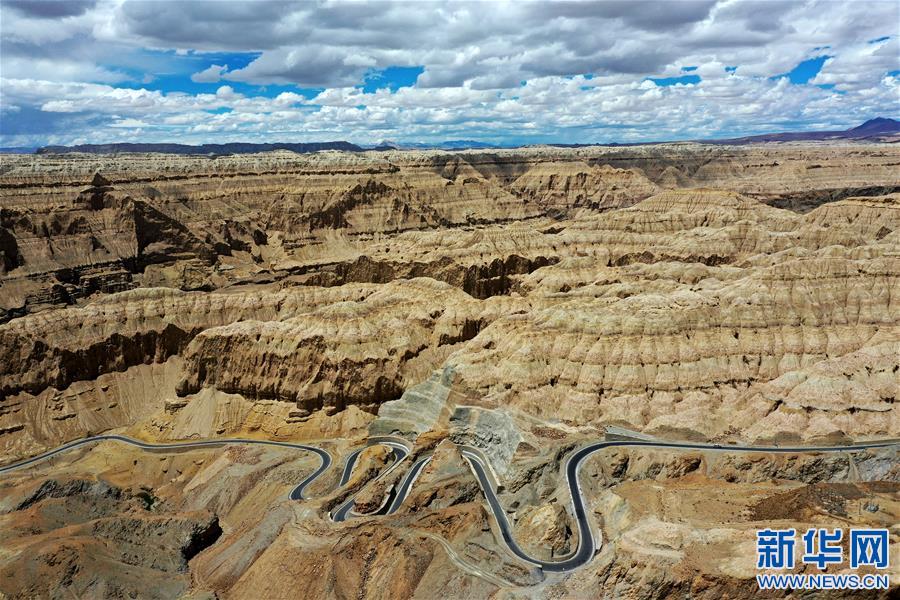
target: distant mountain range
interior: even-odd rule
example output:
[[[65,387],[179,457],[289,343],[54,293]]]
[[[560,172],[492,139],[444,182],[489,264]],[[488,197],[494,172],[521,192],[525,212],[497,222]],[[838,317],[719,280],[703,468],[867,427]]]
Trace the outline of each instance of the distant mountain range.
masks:
[[[35,149],[6,149],[5,152],[34,152],[39,154],[92,153],[102,154],[117,153],[160,153],[190,155],[220,155],[254,153],[281,150],[286,150],[298,153],[308,153],[329,150],[352,152],[361,152],[369,150],[382,151],[418,149],[434,149],[455,150],[476,148],[485,149],[499,147],[490,144],[469,140],[453,140],[435,144],[421,143],[412,143],[408,144],[384,141],[374,146],[361,146],[344,141],[309,143],[235,143],[192,145],[169,143],[128,143],[88,144],[69,146],[47,146]]]
[[[306,153],[330,150],[349,152],[438,149],[442,150],[491,149],[507,147],[471,140],[453,140],[435,143],[404,143],[385,140],[373,146],[361,146],[345,141],[302,143],[235,143],[192,145],[168,143],[129,143],[89,144],[70,146],[47,146],[39,148],[0,148],[0,153],[35,153],[40,154],[87,153],[165,153],[189,155],[220,155],[254,153],[278,150],[286,150],[298,153]],[[841,131],[785,132],[724,139],[712,139],[694,140],[698,143],[720,145],[739,145],[774,142],[845,140],[858,140],[900,142],[900,121],[890,118],[876,117],[859,126]],[[620,146],[647,145],[663,142],[645,142],[629,144],[548,144],[557,147],[578,147],[598,145]]]
[[[888,138],[900,135],[900,120],[878,117],[867,121],[861,125],[853,128],[841,131],[797,132],[774,133],[727,139],[705,140],[697,140],[702,143],[711,144],[736,145],[771,142],[808,141],[837,140],[868,140],[877,141],[881,138]]]
[[[34,153],[39,149],[36,147],[0,147],[0,153],[13,154],[30,154]]]
[[[293,143],[235,143],[192,145],[168,143],[129,143],[89,144],[70,146],[47,146],[37,149],[36,154],[85,153],[162,153],[192,155],[219,155],[253,153],[281,150],[286,150],[298,153],[307,153],[328,150],[334,150],[350,152],[362,152],[364,148],[345,141],[333,142]]]
[[[384,140],[370,150],[397,150],[418,149],[422,150],[431,149],[453,150],[472,149],[492,149],[506,147],[472,140],[452,140],[435,143],[406,143]]]

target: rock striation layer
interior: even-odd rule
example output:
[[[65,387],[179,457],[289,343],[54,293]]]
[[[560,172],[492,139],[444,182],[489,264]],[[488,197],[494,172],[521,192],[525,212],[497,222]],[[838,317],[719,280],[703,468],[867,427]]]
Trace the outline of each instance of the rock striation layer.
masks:
[[[274,152],[215,157],[155,154],[4,156],[0,177],[0,461],[9,462],[87,435],[114,430],[151,442],[234,436],[310,442],[333,453],[335,467],[314,483],[303,503],[286,499],[298,481],[317,466],[314,457],[272,448],[236,447],[145,454],[105,443],[83,448],[0,479],[0,596],[131,596],[153,588],[163,597],[285,597],[306,581],[305,593],[330,597],[667,597],[754,597],[753,531],[766,525],[893,527],[899,516],[897,449],[802,455],[633,449],[605,450],[583,464],[580,482],[602,545],[593,562],[571,575],[546,573],[506,552],[460,445],[484,455],[516,539],[528,554],[546,560],[567,556],[578,544],[563,467],[570,452],[608,434],[718,443],[822,444],[900,436],[900,182],[896,144],[844,143],[743,146],[666,145],[443,152]],[[394,514],[331,522],[329,512],[355,493],[360,511],[376,511],[415,463],[422,467],[407,499]],[[337,490],[341,461],[372,436],[403,436],[411,456],[388,473],[391,452],[381,445],[363,450],[348,486]]]

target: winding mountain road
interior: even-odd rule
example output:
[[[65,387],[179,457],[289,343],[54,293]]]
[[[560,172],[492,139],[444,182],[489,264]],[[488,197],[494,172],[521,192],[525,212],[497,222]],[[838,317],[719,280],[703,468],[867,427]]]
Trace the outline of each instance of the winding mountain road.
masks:
[[[458,447],[478,481],[506,546],[518,558],[547,572],[568,572],[587,564],[599,548],[599,532],[595,535],[579,482],[580,469],[586,459],[598,451],[614,447],[645,447],[675,450],[693,450],[740,453],[834,453],[900,446],[900,440],[893,439],[839,446],[742,446],[635,440],[600,441],[583,447],[570,454],[563,465],[570,494],[572,515],[578,528],[578,544],[572,555],[553,561],[545,561],[529,556],[515,541],[507,515],[497,495],[497,482],[486,457],[476,448],[465,446]],[[289,494],[291,500],[305,499],[304,490],[329,468],[333,461],[328,452],[314,446],[285,442],[237,438],[217,439],[166,444],[153,444],[114,434],[89,437],[71,442],[36,456],[0,468],[0,474],[22,469],[79,447],[104,441],[116,441],[149,451],[167,451],[236,445],[259,445],[281,447],[315,453],[321,460],[320,466],[293,488]],[[415,481],[432,457],[424,454],[416,460],[398,484],[392,487],[379,508],[366,516],[353,512],[357,493],[351,496],[330,514],[333,521],[340,522],[352,517],[386,515],[396,512],[409,493]],[[392,449],[392,463],[373,480],[383,479],[411,455],[410,443],[402,438],[371,438],[366,446],[383,445]],[[338,489],[347,484],[364,446],[348,455],[338,483]]]
[[[361,452],[367,447],[379,445],[391,448],[393,461],[387,468],[371,481],[377,481],[386,477],[404,460],[408,457],[411,451],[406,441],[396,441],[400,438],[376,438],[368,440],[366,446],[350,454],[338,485],[342,487],[348,483],[354,466]],[[380,506],[373,513],[363,514],[354,512],[355,500],[358,494],[351,495],[347,500],[331,513],[332,521],[341,522],[352,516],[374,516],[387,513],[382,511],[385,507],[390,505],[394,488],[385,498]]]
[[[332,462],[331,455],[326,451],[316,447],[297,443],[250,439],[228,438],[166,444],[154,444],[115,434],[106,434],[89,437],[74,441],[30,458],[0,467],[0,474],[18,470],[48,459],[71,450],[84,446],[105,441],[114,441],[127,444],[148,451],[166,451],[216,447],[228,445],[259,445],[281,447],[301,450],[317,454],[321,460],[320,467],[294,487],[289,494],[289,498],[293,500],[305,499],[303,493],[310,484],[328,469]]]
[[[596,452],[613,447],[647,447],[677,450],[693,450],[748,453],[762,452],[767,453],[835,453],[893,446],[900,446],[900,441],[892,440],[841,446],[802,446],[792,447],[770,446],[732,446],[654,441],[623,441],[597,442],[580,449],[570,455],[564,467],[571,499],[572,513],[578,528],[578,546],[570,556],[554,561],[543,561],[531,557],[521,549],[513,537],[505,511],[500,503],[483,459],[470,448],[463,448],[462,452],[479,481],[502,535],[504,542],[512,553],[523,560],[538,566],[546,572],[564,572],[574,570],[588,563],[593,557],[600,543],[595,537],[587,511],[579,480],[580,469],[585,460]]]

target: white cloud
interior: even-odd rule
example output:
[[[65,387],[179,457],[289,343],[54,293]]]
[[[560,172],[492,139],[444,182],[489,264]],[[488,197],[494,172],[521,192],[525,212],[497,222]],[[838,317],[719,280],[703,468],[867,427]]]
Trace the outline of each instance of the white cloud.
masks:
[[[149,127],[150,125],[142,120],[130,118],[120,119],[113,122],[108,126],[118,128],[140,128]]]
[[[862,43],[845,48],[826,61],[818,75],[810,82],[814,84],[833,84],[839,91],[873,89],[887,72],[897,70],[900,66],[900,36],[893,36],[892,38],[875,43]]]
[[[288,47],[266,52],[246,67],[228,72],[225,78],[235,81],[259,84],[285,84],[294,83],[302,87],[312,88],[350,85],[360,82],[366,71],[374,64],[373,60],[361,60],[358,54],[347,55],[345,50],[328,47],[307,45],[295,47]]]
[[[206,69],[191,75],[190,79],[197,83],[215,83],[220,81],[224,73],[228,71],[228,65],[217,65],[213,64]]]
[[[803,123],[818,127],[845,127],[876,115],[897,116],[897,78],[886,74],[900,69],[897,27],[900,10],[896,2],[746,1],[554,3],[472,2],[417,3],[169,2],[129,0],[100,0],[66,8],[64,16],[2,4],[0,108],[8,114],[15,105],[35,119],[44,114],[62,129],[41,138],[105,140],[139,128],[146,140],[305,139],[348,139],[355,140],[451,138],[520,139],[525,133],[565,141],[667,139],[761,132]],[[359,88],[368,72],[393,65],[425,67],[415,86],[365,93]],[[214,93],[183,93],[134,88],[134,80],[154,89],[175,73],[196,83],[225,83]],[[770,77],[792,70],[802,59],[830,55],[819,74],[805,86]],[[680,76],[685,66],[696,66],[697,85],[659,87],[646,78]],[[275,84],[325,89],[311,100],[298,91],[280,91],[275,95],[254,87]],[[208,52],[253,52],[241,60]],[[24,120],[14,128],[17,140],[26,138]],[[12,139],[0,124],[3,146]]]

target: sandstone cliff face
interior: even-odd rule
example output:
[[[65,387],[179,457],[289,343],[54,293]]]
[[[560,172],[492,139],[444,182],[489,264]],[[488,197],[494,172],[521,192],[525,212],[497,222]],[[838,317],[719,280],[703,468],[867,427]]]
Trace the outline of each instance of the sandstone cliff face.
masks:
[[[666,192],[627,209],[580,221],[557,236],[603,248],[599,257],[565,260],[532,273],[521,282],[532,301],[529,311],[495,321],[449,360],[464,382],[485,398],[574,423],[621,423],[644,430],[698,432],[710,437],[748,428],[764,438],[797,431],[805,436],[860,435],[863,430],[898,431],[892,391],[872,392],[885,400],[861,418],[847,418],[866,408],[862,395],[845,391],[842,409],[809,410],[804,417],[771,414],[795,412],[774,394],[765,401],[755,386],[827,359],[848,355],[872,344],[888,355],[897,331],[898,262],[894,245],[885,237],[866,245],[864,239],[876,226],[863,216],[847,219],[845,204],[831,208],[836,224],[832,229],[823,209],[802,219],[746,198],[705,192]],[[696,243],[705,230],[718,237],[727,223],[760,233],[758,240],[739,236],[740,245]],[[894,227],[890,210],[875,218],[878,229]],[[835,238],[820,233],[840,229],[843,245],[833,245]],[[759,255],[761,251],[781,256],[770,264]],[[634,263],[621,267],[623,249]],[[877,370],[891,370],[897,362],[889,360]],[[885,204],[896,208],[897,198],[884,198]]]
[[[2,194],[13,210],[36,210],[52,219],[74,219],[80,210],[100,216],[132,215],[127,235],[116,237],[112,220],[95,227],[125,245],[109,255],[172,262],[145,267],[128,285],[150,281],[224,287],[212,293],[143,288],[78,302],[79,307],[15,318],[0,327],[0,393],[14,398],[0,417],[10,447],[92,427],[78,418],[25,440],[27,405],[69,406],[60,393],[76,382],[179,356],[186,359],[176,393],[191,396],[207,388],[257,401],[274,400],[295,404],[290,420],[356,406],[372,414],[441,367],[455,370],[454,388],[464,397],[595,427],[613,423],[649,431],[710,438],[740,433],[758,440],[802,431],[806,438],[874,435],[895,430],[897,416],[888,382],[897,321],[898,195],[860,197],[831,202],[805,214],[772,208],[740,192],[703,188],[660,190],[636,170],[601,165],[604,158],[618,165],[621,151],[537,149],[512,155],[461,154],[295,155],[280,153],[212,161],[195,157],[17,158],[6,175]],[[861,352],[882,376],[828,381],[843,404],[824,410],[788,402],[769,383],[822,378],[807,371],[818,363]],[[41,263],[24,236],[15,236],[17,266],[4,281],[4,298],[16,297],[29,270],[46,274],[63,263]],[[736,151],[726,157],[712,149],[692,178],[731,171],[776,150]],[[887,154],[837,148],[822,151],[818,159],[833,165],[852,161],[875,177]],[[137,209],[159,215],[170,229],[135,228]],[[73,213],[57,210],[68,189],[76,191]],[[215,177],[225,180],[230,197],[213,194]],[[66,268],[78,269],[79,251],[65,254]],[[91,227],[69,227],[75,245]],[[41,244],[69,240],[54,228]],[[96,423],[128,422],[130,411]],[[694,160],[700,150],[683,150],[683,160]],[[287,185],[299,191],[270,198]],[[808,150],[797,151],[801,161],[812,160]],[[647,154],[636,148],[632,163]]]
[[[491,153],[369,153],[353,155],[334,152],[300,155],[284,152],[216,158],[156,155],[10,155],[0,185],[0,248],[6,318],[54,304],[70,304],[99,291],[106,293],[143,285],[147,267],[195,260],[213,281],[202,286],[216,287],[266,271],[289,269],[314,270],[362,256],[373,257],[362,245],[372,238],[404,231],[470,227],[545,216],[560,218],[581,211],[600,211],[632,205],[657,192],[657,186],[730,189],[777,202],[782,196],[819,190],[825,200],[846,197],[856,191],[871,193],[896,191],[900,183],[892,167],[895,155],[879,147],[771,147],[734,149],[678,145],[657,147],[556,149],[539,148]],[[147,283],[159,282],[159,276],[149,276]]]
[[[593,167],[583,162],[548,162],[536,164],[512,183],[511,188],[517,195],[533,202],[550,214],[561,215],[571,214],[580,208],[603,210],[622,208],[636,203],[654,194],[659,189],[637,170],[625,170],[607,166]]]
[[[262,320],[284,318],[321,304],[364,298],[372,289],[346,287],[321,290],[298,288],[261,298],[255,294],[211,294],[185,293],[170,289],[141,289],[102,298],[76,309],[35,314],[0,326],[0,354],[0,394],[9,394],[24,390],[35,394],[50,386],[62,388],[77,380],[92,379],[103,373],[122,370],[132,365],[162,361],[181,352],[195,335],[206,328],[251,318]]]
[[[534,148],[497,152],[273,153],[216,158],[155,155],[9,157],[0,183],[0,462],[31,455],[78,437],[115,429],[150,441],[242,436],[314,441],[341,457],[369,435],[403,434],[413,443],[412,458],[379,483],[366,484],[388,464],[385,449],[368,449],[350,489],[337,490],[334,471],[313,486],[313,502],[287,502],[285,495],[316,462],[307,456],[244,447],[162,456],[100,444],[2,482],[0,573],[37,573],[14,586],[0,574],[0,591],[7,595],[127,594],[163,577],[162,595],[293,596],[298,580],[309,582],[309,594],[370,597],[525,595],[533,596],[752,597],[752,532],[761,522],[832,526],[833,517],[872,527],[897,522],[897,456],[892,450],[827,457],[620,451],[600,454],[585,464],[582,482],[604,544],[591,565],[567,577],[540,573],[504,551],[466,461],[453,443],[475,446],[488,458],[515,535],[527,552],[546,559],[566,555],[577,543],[560,466],[571,451],[615,426],[667,438],[726,442],[827,443],[900,436],[897,390],[900,385],[900,199],[895,146],[768,146],[737,148],[668,145],[630,148]],[[327,512],[357,490],[360,508],[375,508],[414,460],[432,454],[401,510],[389,517],[330,523]],[[222,534],[196,555],[187,540],[216,522]],[[145,564],[133,549],[154,539],[157,561]]]
[[[297,402],[299,408],[309,412],[326,406],[340,411],[350,404],[366,405],[373,411],[384,401],[396,398],[421,375],[437,368],[447,353],[446,348],[474,337],[490,317],[481,315],[471,298],[457,289],[430,279],[417,279],[387,284],[362,300],[335,303],[290,319],[269,322],[247,321],[207,330],[197,336],[185,351],[188,376],[179,387],[179,393],[197,392],[204,384],[251,397],[276,398]]]
[[[509,403],[574,422],[621,421],[644,428],[683,428],[714,435],[734,426],[742,429],[780,406],[773,400],[764,413],[746,411],[747,421],[735,422],[733,410],[747,409],[742,392],[757,382],[769,381],[824,359],[846,355],[868,345],[875,335],[896,332],[898,312],[893,292],[898,286],[897,260],[856,262],[839,259],[811,259],[770,267],[735,283],[693,291],[684,289],[668,294],[609,295],[609,285],[597,286],[573,299],[517,317],[499,319],[449,360],[463,380],[500,404]],[[896,410],[888,403],[881,405],[882,430],[897,430]],[[843,410],[860,411],[861,395],[847,394]],[[843,419],[829,424],[833,431],[853,434]],[[832,433],[800,428],[807,435]],[[504,364],[505,372],[487,366]],[[833,307],[823,314],[821,306]]]

